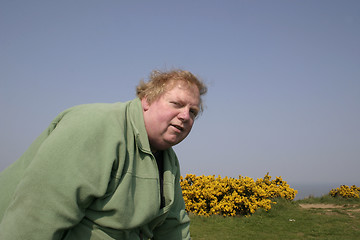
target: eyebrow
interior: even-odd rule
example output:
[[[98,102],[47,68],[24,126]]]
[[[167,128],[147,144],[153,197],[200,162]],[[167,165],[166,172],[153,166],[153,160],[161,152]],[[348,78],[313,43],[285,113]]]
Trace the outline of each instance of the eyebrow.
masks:
[[[192,110],[200,111],[200,110],[199,106],[193,105],[195,106],[190,106],[190,108],[194,109]]]
[[[190,108],[192,108],[198,111],[200,110],[200,109],[199,105],[194,104],[194,105],[190,103]],[[174,100],[184,105],[187,105],[184,101],[178,98],[177,98]]]
[[[186,105],[184,101],[180,98],[177,96],[175,96],[169,95],[175,98],[173,100],[182,104]],[[192,105],[190,102],[190,108],[195,108],[199,113],[200,111],[200,102],[196,105],[197,104]]]

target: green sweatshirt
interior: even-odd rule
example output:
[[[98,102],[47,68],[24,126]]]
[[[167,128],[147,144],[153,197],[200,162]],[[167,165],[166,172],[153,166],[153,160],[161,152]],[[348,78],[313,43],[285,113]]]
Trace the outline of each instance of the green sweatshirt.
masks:
[[[145,127],[140,98],[125,103],[80,105],[66,110],[56,117],[50,125],[18,160],[0,174],[0,239],[12,240],[33,239],[64,239],[68,240],[97,239],[162,239],[167,240],[190,239],[189,228],[189,219],[187,215],[179,181],[180,175],[178,160],[173,150],[169,149],[164,152],[164,187],[165,207],[160,210],[160,190],[159,175],[156,161],[151,152]]]

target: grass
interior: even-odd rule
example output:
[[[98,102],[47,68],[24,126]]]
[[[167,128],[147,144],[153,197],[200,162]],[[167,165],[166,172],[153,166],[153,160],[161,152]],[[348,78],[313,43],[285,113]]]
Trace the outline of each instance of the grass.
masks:
[[[302,200],[290,201],[279,199],[269,212],[259,210],[250,217],[228,217],[216,216],[206,217],[190,215],[191,221],[191,234],[193,240],[238,239],[324,239],[328,240],[337,239],[360,239],[360,199],[351,199],[333,198],[329,196],[325,196],[318,198],[310,198]],[[317,208],[306,208],[299,206],[305,204],[306,207],[310,204],[318,204]]]

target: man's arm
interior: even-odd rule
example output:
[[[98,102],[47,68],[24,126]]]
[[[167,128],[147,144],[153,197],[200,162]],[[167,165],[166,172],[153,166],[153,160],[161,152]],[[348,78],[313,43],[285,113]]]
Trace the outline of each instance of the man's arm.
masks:
[[[98,133],[101,131],[95,131],[90,119],[86,123],[79,118],[66,118],[59,122],[38,149],[19,184],[16,190],[12,201],[5,213],[0,225],[0,239],[61,239],[66,230],[76,225],[83,218],[85,210],[92,200],[105,194],[112,166],[112,161],[105,161],[107,154],[115,154],[111,146],[106,144],[105,133]]]

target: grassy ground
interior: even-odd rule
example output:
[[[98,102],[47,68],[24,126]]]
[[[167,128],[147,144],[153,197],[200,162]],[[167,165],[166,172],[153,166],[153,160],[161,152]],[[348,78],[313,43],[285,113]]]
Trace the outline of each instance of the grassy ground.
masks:
[[[273,205],[272,209],[268,212],[262,211],[258,211],[253,215],[249,217],[224,217],[218,216],[204,217],[191,215],[191,234],[193,240],[244,239],[293,239],[324,239],[328,240],[337,239],[360,239],[360,199],[354,199],[348,200],[340,198],[333,198],[328,196],[324,196],[320,198],[312,198],[290,202],[279,199],[277,204]]]

